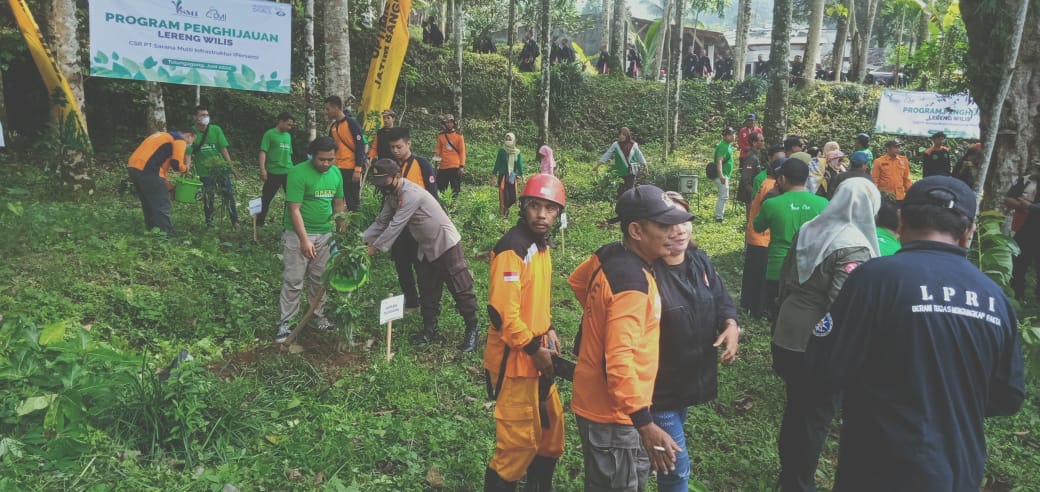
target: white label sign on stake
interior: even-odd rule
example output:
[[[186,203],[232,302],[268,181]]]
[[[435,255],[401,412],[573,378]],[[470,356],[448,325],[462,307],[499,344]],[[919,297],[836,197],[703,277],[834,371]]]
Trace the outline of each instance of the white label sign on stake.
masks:
[[[560,217],[561,225],[561,229],[567,229],[568,227],[568,217],[566,212],[563,212]]]
[[[379,323],[383,324],[400,319],[404,318],[404,311],[405,299],[404,295],[400,295],[388,298],[381,301],[380,308],[380,319]]]
[[[250,215],[254,216],[259,214],[262,210],[262,198],[249,199],[249,211]]]

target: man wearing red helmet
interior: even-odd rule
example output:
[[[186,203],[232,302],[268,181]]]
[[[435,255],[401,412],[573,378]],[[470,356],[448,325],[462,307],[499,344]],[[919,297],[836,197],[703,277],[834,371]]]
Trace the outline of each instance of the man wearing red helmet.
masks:
[[[484,491],[513,491],[520,477],[527,476],[526,490],[549,491],[557,459],[563,452],[563,427],[562,404],[554,382],[552,355],[559,354],[559,341],[551,323],[550,304],[552,265],[549,248],[552,244],[548,237],[566,202],[563,184],[553,175],[539,174],[529,180],[520,196],[520,220],[497,243],[492,253],[489,309],[490,323],[484,359],[490,398],[498,401],[495,408],[496,430],[496,449],[486,471]]]

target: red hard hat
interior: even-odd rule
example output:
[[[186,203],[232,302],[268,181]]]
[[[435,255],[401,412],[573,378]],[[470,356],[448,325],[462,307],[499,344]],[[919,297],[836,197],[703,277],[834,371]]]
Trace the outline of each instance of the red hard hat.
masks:
[[[564,208],[566,204],[566,195],[563,183],[559,179],[552,175],[548,174],[537,174],[528,180],[521,194],[521,198],[538,198],[547,200],[555,203]]]

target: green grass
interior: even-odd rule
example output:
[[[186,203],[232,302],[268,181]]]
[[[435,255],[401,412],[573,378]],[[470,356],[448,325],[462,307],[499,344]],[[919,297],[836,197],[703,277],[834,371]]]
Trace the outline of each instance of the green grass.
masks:
[[[37,170],[17,162],[5,162],[0,197],[0,303],[0,357],[12,362],[0,369],[0,490],[221,490],[227,482],[243,490],[352,490],[365,491],[478,490],[494,445],[494,421],[485,396],[480,354],[459,355],[453,346],[461,338],[462,324],[447,295],[442,323],[451,345],[412,348],[405,340],[421,323],[415,314],[395,323],[394,360],[385,361],[384,326],[377,326],[379,299],[398,288],[388,255],[375,257],[372,282],[353,296],[332,295],[327,306],[340,330],[328,335],[305,333],[300,354],[280,353],[271,346],[281,279],[280,196],[256,244],[248,227],[233,233],[225,219],[214,231],[203,228],[201,204],[174,204],[175,241],[167,242],[144,232],[137,200],[114,192],[124,173],[116,161],[100,172],[96,196],[62,201],[49,192],[54,187]],[[768,326],[742,319],[745,334],[737,363],[721,368],[718,401],[691,409],[687,431],[695,479],[712,491],[767,490],[779,472],[775,440],[783,405],[782,385],[770,368]],[[568,209],[571,226],[554,253],[553,314],[565,345],[571,343],[581,313],[566,284],[567,274],[600,245],[617,239],[617,230],[596,225],[613,214],[614,184],[587,171],[594,154],[558,151],[572,203]],[[1015,416],[987,421],[990,458],[986,475],[996,490],[1027,490],[1040,484],[1039,399],[1032,383],[1025,408]],[[462,195],[449,208],[462,234],[479,299],[487,299],[487,251],[516,218],[497,218],[497,198],[486,173],[473,165]],[[737,298],[742,265],[742,208],[729,207],[725,224],[698,221],[694,235],[716,263],[733,296]],[[567,449],[555,476],[558,491],[581,490],[582,464],[572,413],[567,412]],[[67,321],[65,342],[35,348],[18,340],[24,330],[34,333],[57,321]],[[183,347],[196,358],[167,383],[160,383],[151,373],[167,364]],[[16,410],[26,398],[57,393],[61,411],[44,409],[18,416]],[[819,466],[819,482],[827,488],[832,480],[837,448],[836,427]],[[240,208],[261,189],[254,172],[244,170],[236,185]],[[701,183],[702,196],[693,200],[698,217],[711,217],[714,189]],[[341,312],[360,309],[352,347],[347,344]],[[376,196],[368,194],[355,227],[364,227],[379,206]],[[470,155],[494,155],[494,146],[472,141]],[[32,363],[40,368],[32,377],[11,377]],[[655,179],[666,180],[676,169],[654,169]],[[571,385],[562,382],[561,397],[569,404]]]

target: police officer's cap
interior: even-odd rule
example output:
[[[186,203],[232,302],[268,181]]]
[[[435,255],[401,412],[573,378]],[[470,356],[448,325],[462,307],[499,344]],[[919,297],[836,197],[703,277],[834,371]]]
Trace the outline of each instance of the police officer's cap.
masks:
[[[372,166],[372,170],[371,174],[373,183],[376,186],[386,186],[395,177],[401,173],[401,167],[394,161],[390,159],[378,159]]]

